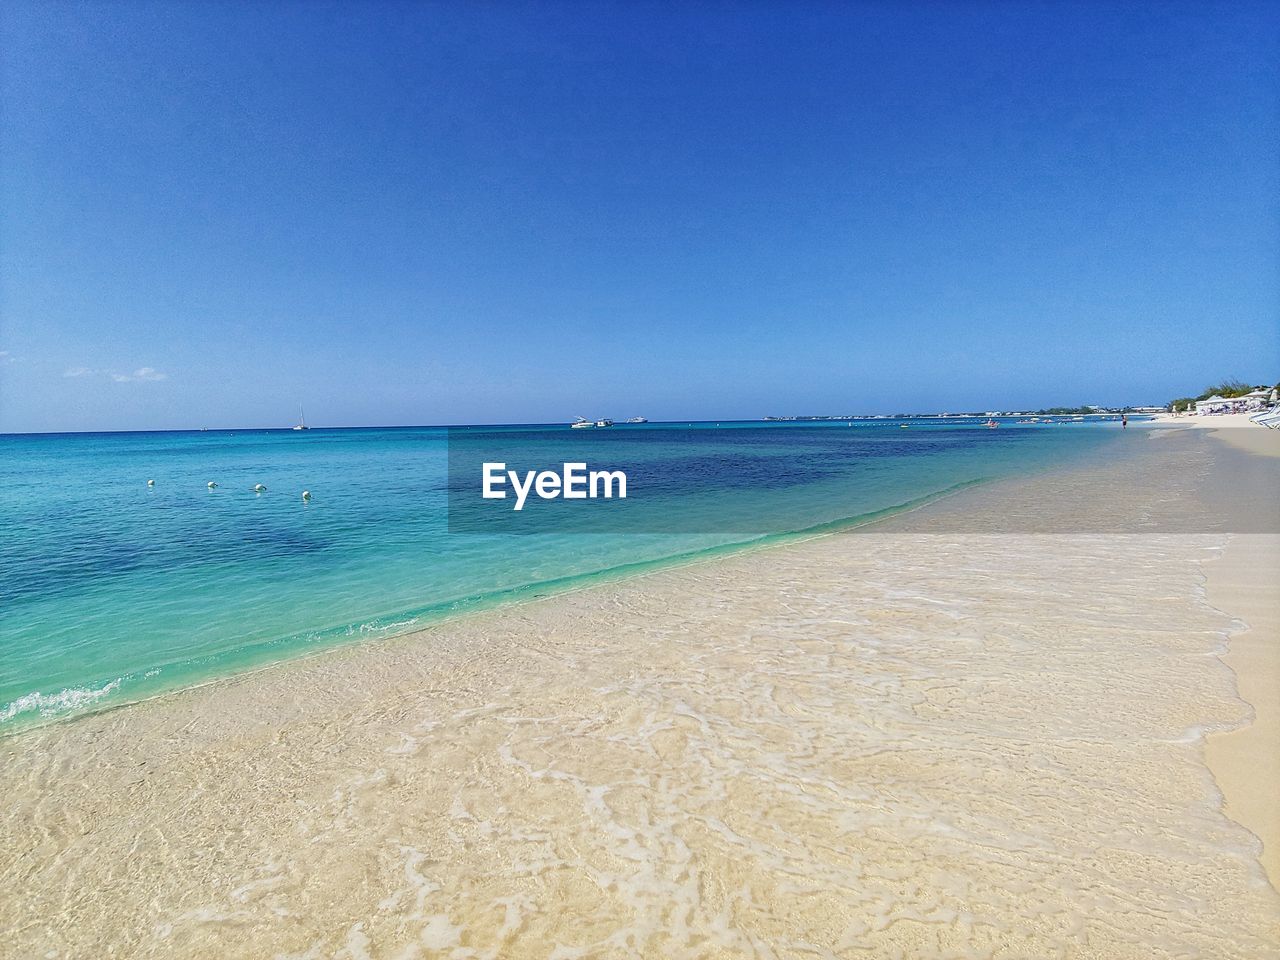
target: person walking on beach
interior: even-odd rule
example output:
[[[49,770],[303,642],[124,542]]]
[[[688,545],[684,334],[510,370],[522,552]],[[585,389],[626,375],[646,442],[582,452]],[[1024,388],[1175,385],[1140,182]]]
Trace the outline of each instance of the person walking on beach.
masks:
[[[1127,414],[1122,414],[1122,429],[1127,429]]]

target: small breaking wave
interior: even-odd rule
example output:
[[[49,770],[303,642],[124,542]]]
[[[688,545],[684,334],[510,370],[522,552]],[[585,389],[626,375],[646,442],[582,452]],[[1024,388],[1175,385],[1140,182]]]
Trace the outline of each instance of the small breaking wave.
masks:
[[[46,693],[35,691],[18,698],[0,708],[0,723],[6,723],[23,714],[36,713],[45,718],[55,717],[95,703],[119,689],[126,678],[120,677],[96,688],[76,687],[66,688],[56,693]]]

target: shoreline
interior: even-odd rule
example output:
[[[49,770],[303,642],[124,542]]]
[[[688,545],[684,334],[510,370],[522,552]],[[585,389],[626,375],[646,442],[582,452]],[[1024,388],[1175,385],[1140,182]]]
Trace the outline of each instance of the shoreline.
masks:
[[[904,516],[964,492],[996,481],[980,480],[961,483],[882,510],[828,521],[795,530],[755,535],[743,540],[689,550],[653,559],[637,560],[585,573],[538,581],[443,602],[415,610],[398,612],[395,616],[414,623],[405,629],[391,630],[358,641],[328,640],[311,650],[295,651],[279,659],[268,659],[244,668],[130,698],[17,723],[8,730],[0,720],[0,742],[50,727],[181,695],[187,692],[252,676],[263,671],[286,668],[291,664],[371,643],[412,639],[468,617],[517,609],[524,604],[542,601],[695,564],[708,563],[755,551],[773,549],[871,526],[896,517]],[[56,698],[87,692],[90,705],[95,701],[94,692],[75,689],[49,695],[37,691],[27,696]],[[136,677],[126,675],[105,682],[106,689]],[[322,631],[335,636],[353,629],[349,626]]]
[[[1237,534],[1230,538],[1220,558],[1205,563],[1206,597],[1210,604],[1239,620],[1244,628],[1231,634],[1227,651],[1220,658],[1235,674],[1239,695],[1254,711],[1250,721],[1234,730],[1209,734],[1205,744],[1206,762],[1223,792],[1225,813],[1254,833],[1262,843],[1260,859],[1273,888],[1280,890],[1280,790],[1280,664],[1280,536]],[[1256,456],[1280,458],[1280,432],[1263,428],[1235,430],[1236,426],[1257,427],[1247,422],[1213,431],[1214,438]]]
[[[971,490],[872,525],[662,570],[461,618],[415,633],[345,648],[5,738],[4,783],[15,807],[2,839],[18,860],[0,860],[0,878],[14,894],[0,922],[34,953],[111,940],[136,954],[245,955],[240,951],[372,955],[621,955],[622,935],[643,956],[739,955],[769,943],[783,957],[814,941],[834,950],[938,952],[997,947],[1027,954],[1093,949],[1109,956],[1269,956],[1280,913],[1249,834],[1225,815],[1204,744],[1250,728],[1242,691],[1220,658],[1238,612],[1195,597],[1236,521],[1175,532],[1187,490],[1212,481],[1217,438],[1182,434],[1093,474],[1110,493],[1102,502],[1080,476],[1050,476]],[[1154,500],[1134,484],[1182,463],[1186,489]],[[1129,514],[1166,510],[1165,531],[1145,535]],[[55,909],[69,869],[80,894]],[[999,532],[1011,514],[1027,531]]]
[[[1224,812],[1259,838],[1262,846],[1259,857],[1273,888],[1280,890],[1280,811],[1275,802],[1280,793],[1280,763],[1275,746],[1280,742],[1280,628],[1280,540],[1272,536],[1233,535],[1219,557],[1204,562],[1207,603],[1240,621],[1241,628],[1231,633],[1226,651],[1218,658],[1233,671],[1240,698],[1251,707],[1252,717],[1233,730],[1211,732],[1205,740],[1205,760],[1223,794]]]

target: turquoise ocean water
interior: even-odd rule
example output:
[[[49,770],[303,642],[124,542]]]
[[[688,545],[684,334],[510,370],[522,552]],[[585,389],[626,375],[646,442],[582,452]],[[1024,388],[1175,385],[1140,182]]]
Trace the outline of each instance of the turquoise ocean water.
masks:
[[[969,485],[1104,455],[1121,432],[1116,423],[981,426],[979,421],[873,421],[620,425],[607,430],[571,431],[562,426],[221,431],[1,436],[0,457],[0,735],[53,719],[134,700],[324,647],[407,631],[445,616],[760,542],[846,525]],[[558,509],[621,509],[626,522],[596,524],[589,533],[537,526],[536,508],[518,535],[450,530],[448,489],[480,483],[449,472],[448,445],[510,451],[513,466],[554,466],[578,458],[627,470],[631,483],[627,503],[558,503]]]

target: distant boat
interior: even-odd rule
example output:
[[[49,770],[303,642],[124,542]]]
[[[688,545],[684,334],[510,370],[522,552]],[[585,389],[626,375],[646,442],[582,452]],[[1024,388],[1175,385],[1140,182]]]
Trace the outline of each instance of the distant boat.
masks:
[[[649,421],[643,417],[633,417],[626,420],[625,422],[629,424],[639,424],[646,423]]]
[[[582,428],[600,428],[609,427],[614,425],[614,421],[607,419],[601,419],[592,421],[582,417],[578,417],[570,424],[571,428],[579,429]]]
[[[300,417],[299,423],[291,428],[295,431],[304,431],[310,429],[305,422],[305,416],[302,405],[299,405]]]
[[[989,429],[995,429],[999,427],[999,422],[994,419],[989,419],[984,425]]]

